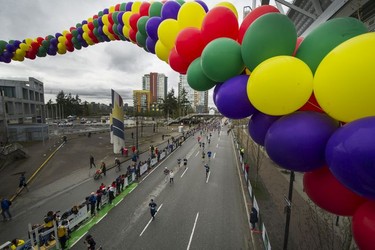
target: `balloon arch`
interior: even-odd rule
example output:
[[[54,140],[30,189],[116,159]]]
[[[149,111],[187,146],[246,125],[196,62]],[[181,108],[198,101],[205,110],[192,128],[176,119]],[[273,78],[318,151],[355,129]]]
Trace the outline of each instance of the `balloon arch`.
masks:
[[[364,24],[356,19],[348,17],[332,19],[322,24],[305,37],[297,37],[296,29],[292,21],[272,6],[265,5],[252,10],[239,25],[237,10],[231,3],[222,2],[210,10],[203,1],[187,2],[179,0],[148,3],[138,1],[118,4],[102,11],[68,30],[45,37],[29,38],[22,40],[0,41],[0,61],[6,63],[72,52],[102,42],[121,40],[135,44],[169,64],[172,69],[182,74],[187,74],[188,83],[194,90],[203,91],[214,88],[214,102],[220,112],[228,118],[239,119],[250,117],[249,132],[254,141],[263,146],[272,160],[285,169],[304,172],[304,188],[309,197],[320,207],[336,215],[352,216],[352,228],[354,237],[360,249],[373,249],[375,242],[375,163],[375,33],[369,32]]]

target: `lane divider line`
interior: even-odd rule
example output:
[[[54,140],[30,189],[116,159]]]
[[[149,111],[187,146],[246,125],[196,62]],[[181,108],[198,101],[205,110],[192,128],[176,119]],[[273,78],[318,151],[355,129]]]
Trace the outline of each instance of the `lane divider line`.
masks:
[[[199,215],[199,211],[196,216],[192,231],[192,232],[190,236],[189,242],[187,248],[187,250],[189,250],[191,245],[192,240],[196,226]]]
[[[188,166],[184,171],[180,177],[181,178],[182,178],[188,169]]]
[[[210,177],[210,173],[212,172],[209,171],[206,181],[207,184],[208,182]]]

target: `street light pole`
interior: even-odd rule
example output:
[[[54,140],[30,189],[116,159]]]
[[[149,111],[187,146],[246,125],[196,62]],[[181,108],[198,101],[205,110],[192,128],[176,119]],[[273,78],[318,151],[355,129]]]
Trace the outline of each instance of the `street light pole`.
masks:
[[[284,235],[284,241],[283,250],[287,250],[288,242],[289,231],[289,227],[291,215],[291,207],[293,191],[293,185],[295,177],[294,171],[292,171],[290,172],[290,176],[289,191],[288,198],[284,197],[285,200],[287,205],[286,206],[286,219]]]
[[[136,110],[136,150],[138,150],[138,110]]]

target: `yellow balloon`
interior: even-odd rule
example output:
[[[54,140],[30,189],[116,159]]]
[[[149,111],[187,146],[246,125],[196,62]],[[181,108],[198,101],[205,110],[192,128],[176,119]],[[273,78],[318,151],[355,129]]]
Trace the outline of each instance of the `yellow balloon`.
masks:
[[[313,83],[313,75],[309,67],[300,59],[290,56],[277,56],[265,60],[254,69],[248,81],[247,88],[247,94],[250,101],[256,109],[266,114],[276,116],[289,114],[301,108],[308,100],[312,93]]]
[[[134,15],[134,13],[139,13],[141,4],[143,3],[139,1],[135,1],[136,2],[133,2],[131,9],[131,13],[132,11]]]
[[[66,51],[66,47],[59,43],[57,46],[58,49],[57,50],[58,53],[61,54],[65,54],[67,50]]]
[[[30,46],[33,41],[34,40],[30,38],[26,38],[25,41],[26,44]]]
[[[350,39],[339,45],[335,48],[322,60],[317,69],[314,78],[314,94],[319,104],[327,114],[340,121],[348,122],[365,117],[375,115],[375,33],[371,32],[363,34]]]
[[[245,74],[250,76],[251,75],[251,71],[247,68],[245,68]]]
[[[124,25],[125,26],[129,28],[130,29],[131,27],[129,22],[130,16],[134,13],[132,13],[128,11],[124,13],[122,17],[122,18]]]
[[[19,45],[20,49],[21,49],[25,51],[28,51],[30,47],[30,46],[24,43],[22,43]]]
[[[67,39],[63,36],[59,36],[58,39],[59,43],[65,44],[66,40]]]
[[[114,36],[110,33],[107,25],[104,25],[102,29],[104,34],[111,40],[115,40]]]
[[[176,38],[180,30],[179,26],[177,21],[173,19],[167,19],[163,21],[159,24],[158,31],[158,35],[159,39],[168,49],[172,49],[175,45]]]
[[[65,38],[66,36],[66,35],[70,33],[70,32],[66,30],[65,29],[62,33]]]
[[[128,39],[130,39],[129,32],[130,31],[129,27],[128,27],[124,25],[122,31],[123,35]]]
[[[183,4],[180,9],[178,13],[177,20],[181,29],[188,27],[195,27],[199,29],[201,28],[203,20],[206,14],[205,10],[204,9],[199,3],[195,2],[188,2],[184,4]]]
[[[82,29],[84,32],[88,32],[89,30],[89,28],[87,24],[83,24],[85,25],[82,25]]]
[[[25,51],[21,49],[17,49],[15,52],[15,53],[17,56],[18,57],[24,57],[26,55],[26,51]]]
[[[110,6],[109,11],[109,13],[111,13],[115,12],[115,6]]]
[[[91,39],[88,34],[84,32],[82,35],[82,37],[86,42],[87,44],[91,45],[95,44],[94,43]]]
[[[89,22],[93,22],[94,18],[93,20],[93,17],[90,17],[86,20]]]
[[[232,3],[228,2],[221,2],[216,5],[215,4],[215,8],[217,6],[219,6],[225,7],[231,10],[235,15],[238,20],[238,13],[236,8]]]
[[[168,61],[169,55],[171,50],[170,50],[165,46],[163,44],[160,40],[158,40],[155,46],[155,52],[158,58],[168,63]]]
[[[110,23],[108,19],[108,14],[106,14],[102,16],[102,20],[105,25],[109,25]]]

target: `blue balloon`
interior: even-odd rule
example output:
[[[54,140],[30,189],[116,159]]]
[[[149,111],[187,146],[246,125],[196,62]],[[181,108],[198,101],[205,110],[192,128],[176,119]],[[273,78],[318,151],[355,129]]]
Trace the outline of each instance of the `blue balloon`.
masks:
[[[152,38],[148,37],[147,36],[146,43],[146,47],[148,52],[155,54],[155,47],[157,40],[153,40]]]
[[[204,9],[206,13],[209,11],[208,7],[205,2],[204,2],[200,0],[195,0],[195,2],[199,3]]]
[[[16,51],[16,47],[12,44],[9,44],[9,42],[6,46],[6,50],[11,53],[15,52]]]
[[[267,153],[272,160],[281,167],[290,170],[304,172],[311,171],[325,165],[325,147],[330,137],[339,126],[339,123],[325,114],[307,111],[305,112],[296,112],[282,117],[273,123],[268,130],[265,140],[265,146]]]
[[[256,112],[258,113],[253,114],[250,119],[249,121],[248,128],[249,134],[254,141],[258,144],[264,146],[265,142],[265,137],[270,126],[282,116],[271,116],[260,112]]]
[[[125,7],[126,11],[131,11],[131,10],[133,3],[134,2],[127,2]]]
[[[160,24],[162,21],[161,17],[158,17],[154,16],[156,17],[151,17],[146,23],[146,32],[148,36],[154,40],[158,40],[158,28]]]
[[[103,10],[103,14],[109,14],[109,10],[110,9],[106,8]]]
[[[161,16],[162,20],[171,19],[175,19],[176,21],[178,14],[179,10],[181,7],[181,6],[178,2],[172,1],[167,1],[162,7],[161,12]]]
[[[335,132],[327,143],[326,152],[326,159],[329,167],[334,176],[344,185],[351,190],[356,193],[370,199],[375,199],[375,116],[372,116],[356,120],[347,124],[346,124]]]
[[[119,24],[123,26],[124,24],[122,18],[122,17],[125,12],[122,11],[118,13],[120,14],[117,15],[117,20]]]
[[[252,105],[249,100],[246,88],[249,75],[239,75],[229,79],[221,84],[217,84],[214,90],[215,96],[214,95],[216,105],[220,113],[229,118],[234,119],[242,119],[247,117],[251,115],[257,111]]]

